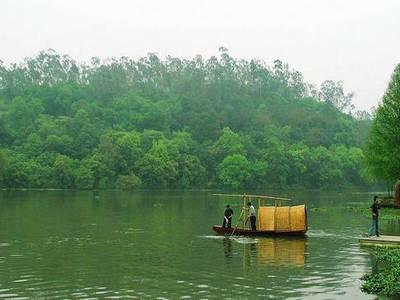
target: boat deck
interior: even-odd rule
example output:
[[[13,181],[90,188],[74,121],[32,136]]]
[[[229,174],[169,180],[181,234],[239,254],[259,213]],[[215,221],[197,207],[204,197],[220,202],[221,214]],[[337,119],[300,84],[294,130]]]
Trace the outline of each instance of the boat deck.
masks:
[[[359,239],[360,244],[364,246],[396,246],[400,247],[400,236],[395,236],[381,235],[378,237],[374,236],[370,237],[364,237]]]

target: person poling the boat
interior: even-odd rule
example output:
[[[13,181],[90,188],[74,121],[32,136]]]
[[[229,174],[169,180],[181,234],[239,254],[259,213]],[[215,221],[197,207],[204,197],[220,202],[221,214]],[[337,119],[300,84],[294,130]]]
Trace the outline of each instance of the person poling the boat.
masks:
[[[248,209],[250,222],[251,228],[254,231],[256,231],[256,211],[254,207],[251,202],[249,202],[247,203]]]
[[[226,205],[226,210],[225,208],[223,223],[222,227],[225,228],[227,224],[227,228],[231,228],[231,223],[233,215],[233,211],[230,207],[230,205]]]
[[[379,196],[374,196],[374,201],[372,205],[370,206],[370,210],[372,214],[372,223],[369,229],[368,236],[375,236],[379,237],[378,222],[379,213],[380,205],[379,207],[380,201],[378,197]]]

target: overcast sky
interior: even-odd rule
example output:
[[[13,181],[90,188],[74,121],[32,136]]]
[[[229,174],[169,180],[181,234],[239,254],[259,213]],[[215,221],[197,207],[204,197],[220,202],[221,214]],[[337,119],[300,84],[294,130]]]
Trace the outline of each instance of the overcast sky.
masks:
[[[270,64],[278,58],[303,73],[306,81],[318,85],[325,79],[342,80],[347,91],[355,91],[355,108],[368,110],[380,101],[396,64],[400,63],[400,0],[263,0],[259,1],[211,0],[171,0],[165,1],[139,0],[0,0],[0,59],[7,63],[21,61],[24,57],[36,55],[39,51],[51,48],[62,54],[67,54],[80,61],[85,61],[94,56],[103,58],[125,56],[136,58],[155,51],[162,57],[168,56],[191,57],[197,54],[207,57],[218,54],[218,48],[224,45],[236,58],[259,58]]]

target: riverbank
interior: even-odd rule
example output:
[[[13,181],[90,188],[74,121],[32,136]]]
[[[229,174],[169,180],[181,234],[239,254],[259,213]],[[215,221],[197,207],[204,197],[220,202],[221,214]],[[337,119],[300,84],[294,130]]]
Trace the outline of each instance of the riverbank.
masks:
[[[364,282],[361,287],[361,290],[369,294],[373,294],[383,296],[396,297],[400,297],[400,288],[399,284],[400,272],[400,248],[376,247],[373,254],[373,260],[371,273],[365,275],[361,278]],[[385,207],[381,209],[380,220],[390,222],[400,222],[400,208]],[[396,235],[400,235],[399,231]]]

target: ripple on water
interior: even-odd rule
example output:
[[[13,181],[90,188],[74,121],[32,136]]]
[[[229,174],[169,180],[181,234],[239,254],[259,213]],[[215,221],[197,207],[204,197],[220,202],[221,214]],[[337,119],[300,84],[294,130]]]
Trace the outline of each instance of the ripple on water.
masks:
[[[232,238],[234,242],[236,242],[242,244],[256,244],[258,243],[258,239],[243,237],[236,237]]]
[[[230,237],[221,236],[223,235],[202,235],[197,237],[200,237],[198,238],[214,239],[221,240],[229,238]]]
[[[307,232],[307,236],[310,237],[330,238],[340,239],[344,239],[349,240],[347,239],[351,239],[354,237],[349,236],[348,233],[341,232],[341,233],[334,232],[330,232],[323,230],[310,230]]]
[[[195,287],[202,288],[206,288],[210,287],[206,284],[200,284]]]
[[[19,296],[18,294],[12,293],[1,293],[0,296],[0,298],[6,298],[6,299],[10,298],[14,298]]]
[[[17,283],[21,283],[26,282],[29,280],[27,279],[17,279],[12,282]]]

